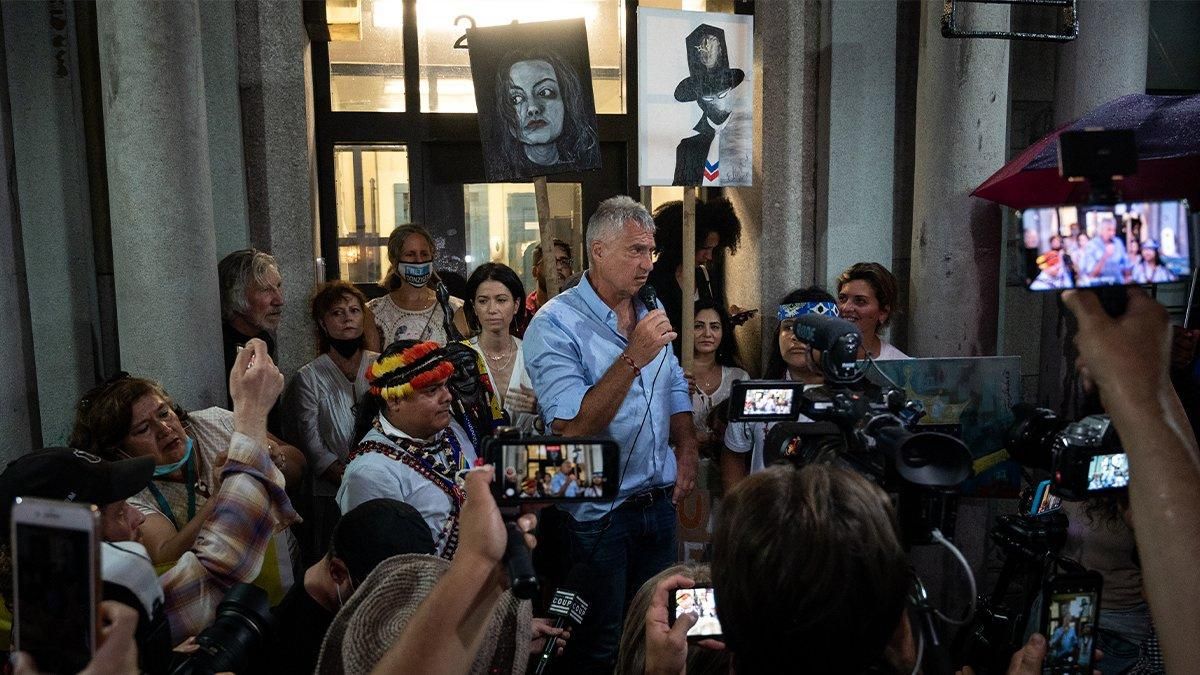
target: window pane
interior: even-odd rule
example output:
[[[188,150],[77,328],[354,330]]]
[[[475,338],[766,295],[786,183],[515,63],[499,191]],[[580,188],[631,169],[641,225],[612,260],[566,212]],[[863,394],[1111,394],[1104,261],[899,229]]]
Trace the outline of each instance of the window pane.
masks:
[[[531,269],[534,247],[541,241],[533,185],[525,183],[495,184],[468,184],[464,186],[464,200],[467,246],[466,263],[472,269],[485,262],[501,262],[513,268],[521,277],[527,293],[534,288]],[[580,183],[550,183],[548,187],[551,219],[550,223],[554,237],[570,243],[573,249],[573,272],[581,269],[580,254],[582,247],[583,227]]]
[[[481,27],[508,24],[516,20],[526,23],[583,17],[586,23],[597,113],[624,113],[625,9],[623,0],[517,0],[481,2],[477,0],[417,0],[417,17],[419,36],[421,112],[477,112],[467,50],[453,47],[471,25]]]
[[[405,102],[402,31],[403,27],[403,0],[362,0],[361,41],[333,41],[329,43],[331,102],[333,111],[405,111]]]
[[[335,185],[340,278],[353,282],[375,282],[380,279],[387,263],[386,248],[387,238],[396,226],[410,222],[411,202],[407,150],[405,146],[359,145],[335,146]]]

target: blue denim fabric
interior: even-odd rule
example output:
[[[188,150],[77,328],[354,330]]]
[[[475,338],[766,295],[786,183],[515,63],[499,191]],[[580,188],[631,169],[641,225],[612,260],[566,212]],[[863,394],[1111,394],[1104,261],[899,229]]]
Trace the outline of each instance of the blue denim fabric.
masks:
[[[627,606],[644,582],[676,562],[676,532],[677,514],[669,496],[660,496],[652,502],[627,501],[602,518],[586,521],[569,520],[571,562],[589,561],[592,583],[582,596],[589,602],[589,609],[582,625],[572,633],[560,672],[573,673],[611,672],[615,664],[619,639]]]
[[[1124,673],[1138,662],[1141,643],[1150,637],[1152,631],[1148,605],[1142,604],[1124,611],[1102,610],[1099,615],[1097,640],[1096,647],[1104,653],[1104,657],[1096,665],[1103,675],[1118,675]]]

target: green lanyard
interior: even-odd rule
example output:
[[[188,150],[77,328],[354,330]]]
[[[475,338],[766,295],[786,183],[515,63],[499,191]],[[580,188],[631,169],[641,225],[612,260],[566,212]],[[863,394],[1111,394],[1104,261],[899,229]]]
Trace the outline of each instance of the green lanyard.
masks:
[[[184,483],[188,500],[188,519],[181,525],[177,520],[169,504],[152,480],[148,486],[161,511],[170,519],[177,529],[181,529],[196,516],[196,482],[195,456],[194,452],[184,467]]]

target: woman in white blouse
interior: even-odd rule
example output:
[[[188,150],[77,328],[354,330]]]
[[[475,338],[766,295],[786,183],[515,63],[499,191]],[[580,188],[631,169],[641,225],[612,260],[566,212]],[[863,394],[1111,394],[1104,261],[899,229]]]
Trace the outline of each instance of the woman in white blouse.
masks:
[[[485,263],[476,269],[467,280],[464,311],[468,325],[476,334],[469,342],[484,358],[492,387],[513,425],[525,431],[533,431],[537,418],[537,404],[530,379],[525,369],[521,340],[515,336],[514,327],[526,324],[523,284],[514,270],[500,263]]]
[[[443,307],[436,293],[438,278],[432,267],[438,252],[434,240],[423,227],[413,224],[397,226],[388,238],[387,252],[389,268],[379,284],[389,291],[386,295],[369,301],[366,305],[373,320],[368,327],[366,347],[380,351],[397,340],[433,341],[444,346],[451,338],[446,320],[446,311],[454,315],[454,321],[458,322],[463,301],[453,296],[447,298],[447,307]],[[463,332],[463,325],[454,323],[459,332]]]
[[[364,349],[365,296],[349,282],[337,280],[317,287],[310,304],[316,331],[318,356],[297,371],[285,395],[285,422],[288,436],[307,456],[312,478],[314,534],[317,538],[318,550],[322,550],[338,514],[334,498],[347,463],[348,453],[358,440],[353,437],[355,403],[368,388],[366,372],[378,353]]]
[[[703,299],[694,304],[694,350],[693,373],[696,386],[692,397],[694,425],[697,431],[698,443],[702,451],[709,450],[714,457],[718,456],[722,444],[723,430],[710,428],[709,421],[711,410],[727,402],[733,381],[750,379],[748,373],[736,364],[734,343],[731,324],[723,308],[708,299]]]

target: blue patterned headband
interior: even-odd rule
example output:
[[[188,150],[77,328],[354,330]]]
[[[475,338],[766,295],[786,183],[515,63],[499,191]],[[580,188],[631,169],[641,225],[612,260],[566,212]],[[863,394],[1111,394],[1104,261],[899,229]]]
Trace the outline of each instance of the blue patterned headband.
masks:
[[[836,303],[825,301],[809,301],[811,302],[792,303],[780,305],[778,311],[778,319],[781,321],[789,319],[794,319],[800,316],[812,313],[837,317],[839,313]]]

